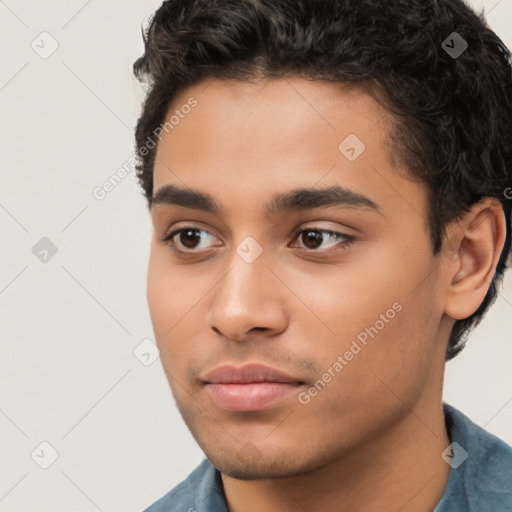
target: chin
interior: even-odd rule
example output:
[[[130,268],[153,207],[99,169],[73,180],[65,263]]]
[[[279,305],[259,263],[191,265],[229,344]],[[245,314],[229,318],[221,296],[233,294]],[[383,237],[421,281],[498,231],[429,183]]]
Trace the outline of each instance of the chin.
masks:
[[[242,463],[238,461],[221,461],[217,464],[214,459],[210,459],[213,465],[223,474],[232,478],[243,480],[252,480],[273,479],[289,477],[300,473],[291,472],[290,469],[266,466],[260,463]]]
[[[227,454],[214,454],[205,452],[207,457],[213,465],[223,474],[235,479],[244,480],[276,479],[297,476],[305,473],[315,468],[310,468],[307,463],[296,460],[284,459],[282,454],[276,454],[275,457],[267,457],[263,458],[261,453],[259,457],[254,457],[249,454],[249,450],[246,446],[239,450],[238,453],[234,452]]]

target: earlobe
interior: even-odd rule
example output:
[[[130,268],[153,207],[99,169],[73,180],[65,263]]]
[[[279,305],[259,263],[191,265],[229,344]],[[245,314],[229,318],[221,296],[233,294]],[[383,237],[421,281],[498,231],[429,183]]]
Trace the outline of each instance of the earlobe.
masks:
[[[446,297],[445,312],[449,317],[458,320],[471,316],[478,308],[484,299],[494,276],[499,259],[504,246],[506,234],[506,221],[502,206],[495,198],[484,198],[458,221],[448,228],[446,239],[444,243],[443,256],[448,256],[447,291]]]

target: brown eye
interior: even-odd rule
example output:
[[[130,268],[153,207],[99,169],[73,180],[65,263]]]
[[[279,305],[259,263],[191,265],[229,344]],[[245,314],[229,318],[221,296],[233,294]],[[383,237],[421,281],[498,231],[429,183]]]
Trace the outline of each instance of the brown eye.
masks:
[[[164,243],[168,245],[173,250],[177,252],[188,253],[186,252],[194,253],[199,252],[204,249],[208,249],[214,246],[212,243],[208,244],[208,237],[215,238],[210,233],[202,229],[188,227],[186,228],[179,229],[172,232],[160,239]]]
[[[301,248],[319,253],[336,251],[337,247],[344,249],[356,240],[352,236],[341,233],[318,228],[309,228],[299,232],[296,238],[302,243],[298,247],[304,246]]]
[[[193,229],[187,229],[181,230],[178,234],[179,242],[185,247],[190,249],[195,248],[197,243],[201,240],[201,236],[197,233],[201,230]]]
[[[308,230],[301,233],[301,237],[304,244],[308,249],[315,249],[322,245],[321,244],[323,240],[323,235],[319,234],[321,232]]]

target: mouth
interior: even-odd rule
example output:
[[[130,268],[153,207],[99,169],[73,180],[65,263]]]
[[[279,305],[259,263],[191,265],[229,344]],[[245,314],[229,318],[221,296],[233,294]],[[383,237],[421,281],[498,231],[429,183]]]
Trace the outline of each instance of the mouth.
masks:
[[[222,408],[234,411],[256,411],[268,408],[296,394],[305,383],[299,379],[280,371],[266,366],[255,364],[248,364],[241,367],[237,367],[229,365],[222,366],[205,375],[203,381],[206,391],[214,402]]]

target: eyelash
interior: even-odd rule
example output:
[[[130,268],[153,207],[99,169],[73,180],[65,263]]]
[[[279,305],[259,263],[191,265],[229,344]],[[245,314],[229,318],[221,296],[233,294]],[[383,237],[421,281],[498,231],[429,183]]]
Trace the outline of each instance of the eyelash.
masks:
[[[307,252],[312,253],[328,254],[340,249],[344,250],[354,243],[355,239],[353,236],[330,230],[314,227],[308,227],[295,231],[293,234],[295,240],[304,233],[313,232],[327,234],[344,241],[336,244],[330,249],[318,249],[298,248]],[[185,227],[173,231],[158,239],[163,243],[167,245],[173,251],[182,255],[189,254],[195,254],[201,252],[194,249],[182,250],[177,248],[177,243],[172,240],[180,233],[187,231],[203,232],[208,233],[206,230],[192,227]]]

